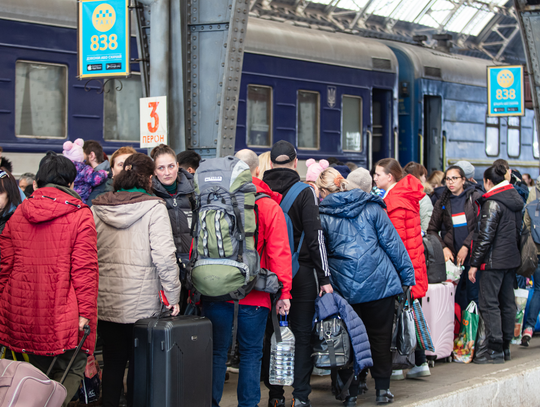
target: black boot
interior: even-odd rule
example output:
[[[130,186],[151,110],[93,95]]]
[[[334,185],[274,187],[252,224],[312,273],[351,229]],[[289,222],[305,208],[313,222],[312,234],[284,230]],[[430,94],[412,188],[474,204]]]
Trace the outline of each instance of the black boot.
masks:
[[[487,351],[483,353],[473,360],[474,363],[479,364],[489,364],[487,363],[501,364],[505,362],[505,355],[503,351],[496,351],[491,349],[487,349]]]
[[[504,361],[510,361],[511,359],[510,345],[510,341],[505,341],[503,344]]]
[[[357,398],[356,396],[347,396],[345,400],[343,402],[344,407],[354,407],[356,406]]]
[[[380,405],[383,404],[392,403],[394,400],[394,396],[390,391],[389,389],[385,390],[376,390],[376,403]]]

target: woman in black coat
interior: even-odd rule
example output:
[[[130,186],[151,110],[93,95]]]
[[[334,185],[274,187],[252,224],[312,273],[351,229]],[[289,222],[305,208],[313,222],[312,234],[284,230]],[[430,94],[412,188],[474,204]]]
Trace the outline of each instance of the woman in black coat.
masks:
[[[483,195],[479,202],[482,206],[479,218],[478,234],[474,241],[469,274],[470,281],[475,282],[478,268],[484,271],[480,280],[480,287],[479,304],[485,324],[488,343],[488,350],[482,354],[477,355],[474,362],[479,364],[492,363],[502,363],[506,360],[510,360],[510,342],[514,335],[514,328],[516,309],[514,293],[515,271],[520,265],[521,261],[519,245],[522,221],[521,214],[524,204],[522,198],[510,183],[505,180],[506,169],[501,165],[494,165],[486,170],[484,174],[484,185],[487,193]]]

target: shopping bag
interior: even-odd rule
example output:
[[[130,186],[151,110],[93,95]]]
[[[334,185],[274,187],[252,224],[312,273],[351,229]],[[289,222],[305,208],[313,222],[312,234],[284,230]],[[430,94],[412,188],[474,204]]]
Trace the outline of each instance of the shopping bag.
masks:
[[[515,300],[517,308],[516,315],[514,331],[514,336],[511,343],[517,345],[521,344],[522,328],[524,320],[525,310],[529,293],[529,290],[523,289],[514,289],[515,295]]]
[[[475,343],[477,335],[479,321],[479,317],[477,304],[472,300],[468,307],[463,311],[462,318],[462,322],[459,335],[454,342],[453,358],[455,362],[464,363],[470,363],[472,360],[474,355]]]
[[[79,390],[79,402],[84,404],[88,404],[93,403],[98,401],[100,396],[101,375],[101,371],[98,363],[92,355],[87,358],[87,365],[86,365],[84,378],[81,382]]]
[[[431,336],[431,332],[429,327],[424,317],[423,311],[419,301],[418,300],[414,300],[412,305],[412,309],[415,323],[417,346],[418,349],[427,350],[435,353],[435,350]]]
[[[397,350],[400,355],[404,356],[414,352],[417,344],[415,323],[411,305],[412,305],[410,287],[399,302],[396,313],[396,321],[394,326],[394,330],[392,338],[392,343],[391,350]]]

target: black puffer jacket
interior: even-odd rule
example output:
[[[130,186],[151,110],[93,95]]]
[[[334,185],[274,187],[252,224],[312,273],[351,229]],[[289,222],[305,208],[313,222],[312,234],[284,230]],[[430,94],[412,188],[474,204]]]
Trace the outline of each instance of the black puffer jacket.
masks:
[[[427,233],[436,236],[440,241],[443,248],[448,247],[455,256],[462,247],[454,248],[454,231],[452,219],[452,212],[450,198],[444,205],[440,198],[435,204]],[[476,201],[483,196],[473,185],[466,185],[465,194],[466,192],[465,212],[469,234],[462,245],[470,249],[470,245],[477,227],[477,220],[478,208]]]
[[[481,208],[478,224],[478,232],[473,242],[473,249],[471,257],[471,266],[484,270],[511,269],[519,267],[521,263],[519,244],[522,224],[521,214],[524,204],[521,197],[511,184],[504,182],[481,197],[479,201]]]
[[[194,191],[193,175],[180,167],[178,174],[177,181],[177,189],[175,195],[170,195],[165,188],[159,181],[157,177],[153,177],[153,190],[155,195],[165,200],[172,228],[175,245],[177,249],[177,257],[181,258],[185,265],[189,262],[188,256],[191,243],[191,237],[190,233],[192,214],[192,203]]]

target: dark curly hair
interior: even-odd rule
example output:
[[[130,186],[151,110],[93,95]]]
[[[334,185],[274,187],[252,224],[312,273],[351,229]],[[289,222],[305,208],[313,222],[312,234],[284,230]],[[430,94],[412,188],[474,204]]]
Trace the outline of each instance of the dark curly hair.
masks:
[[[445,209],[445,206],[452,193],[448,187],[447,185],[440,199],[442,208]],[[451,170],[457,170],[462,178],[466,178],[464,171],[460,166],[453,165],[446,169],[445,173],[444,174],[443,180],[446,181],[447,173]]]
[[[150,156],[154,162],[158,157],[162,155],[169,154],[173,156],[176,160],[176,154],[174,150],[169,146],[164,144],[161,144],[152,149]]]
[[[67,158],[52,151],[48,151],[45,157],[40,162],[39,168],[35,179],[38,188],[41,188],[48,184],[54,184],[70,188],[69,187],[74,181],[77,175],[77,171],[75,165]]]
[[[484,180],[489,180],[495,185],[496,185],[504,181],[507,170],[507,169],[504,164],[495,164],[490,167],[484,172],[484,177],[483,175]]]
[[[152,194],[152,186],[151,177],[154,173],[154,163],[152,159],[146,155],[141,153],[137,153],[128,157],[124,163],[123,169],[114,179],[114,193],[122,189],[127,190],[135,188],[142,188],[150,194]]]
[[[12,205],[16,206],[20,205],[22,201],[20,193],[17,182],[13,176],[10,172],[6,170],[2,170],[6,175],[0,173],[2,176],[0,179],[0,193],[7,192],[7,203],[0,214],[2,216],[6,215],[10,210]]]

